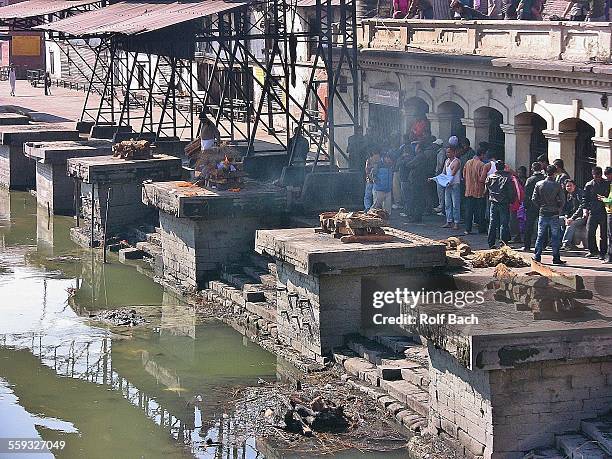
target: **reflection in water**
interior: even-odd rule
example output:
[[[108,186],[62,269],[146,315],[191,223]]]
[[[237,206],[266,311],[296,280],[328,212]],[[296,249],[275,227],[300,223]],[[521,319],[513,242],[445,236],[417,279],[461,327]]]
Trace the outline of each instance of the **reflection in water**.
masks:
[[[236,439],[231,407],[226,404],[236,387],[275,377],[276,358],[250,342],[245,346],[241,335],[219,323],[198,324],[194,310],[131,267],[118,263],[115,257],[105,266],[97,254],[77,248],[67,237],[72,218],[47,216],[45,211],[37,211],[35,200],[26,193],[0,194],[0,239],[4,244],[0,253],[0,264],[10,264],[12,271],[0,276],[0,436],[37,437],[47,440],[66,440],[67,446],[58,457],[257,457],[254,438]],[[88,321],[89,313],[103,308],[136,307],[153,325],[143,329],[111,329]],[[208,447],[207,438],[215,442]]]

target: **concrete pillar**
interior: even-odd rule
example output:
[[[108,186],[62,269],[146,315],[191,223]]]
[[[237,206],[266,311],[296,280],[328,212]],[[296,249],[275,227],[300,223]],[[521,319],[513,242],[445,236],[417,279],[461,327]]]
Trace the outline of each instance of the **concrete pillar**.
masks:
[[[454,118],[455,120],[455,115],[446,113],[436,114],[432,113],[428,113],[426,116],[430,122],[431,126],[431,134],[447,142],[449,137],[453,135],[452,128],[452,122]]]
[[[440,125],[439,116],[435,113],[431,113],[431,112],[426,114],[426,118],[430,121],[430,126],[431,134],[437,138],[442,138],[440,135]],[[447,139],[442,139],[446,142]]]
[[[548,159],[550,163],[559,158],[564,161],[565,169],[572,178],[575,174],[575,156],[577,131],[570,131],[564,132],[549,130],[545,130],[543,133],[548,142]]]
[[[593,137],[592,140],[596,148],[596,157],[597,165],[604,169],[612,164],[612,139]]]
[[[516,168],[522,165],[526,166],[529,170],[531,135],[533,131],[533,127],[529,124],[521,124],[517,125],[505,124],[499,125],[505,134],[505,160],[512,168]]]
[[[478,118],[474,119],[468,118],[462,118],[461,122],[466,129],[466,136],[470,141],[473,148],[475,149],[478,147],[478,143],[484,141],[488,141],[489,137],[489,128],[490,120],[487,118]]]

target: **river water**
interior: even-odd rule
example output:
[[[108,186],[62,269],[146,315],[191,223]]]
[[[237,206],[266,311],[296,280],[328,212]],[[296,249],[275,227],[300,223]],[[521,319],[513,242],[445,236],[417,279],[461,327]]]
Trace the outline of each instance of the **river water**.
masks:
[[[193,311],[133,266],[121,264],[113,255],[105,265],[99,256],[72,243],[68,233],[74,219],[67,217],[49,217],[30,194],[0,190],[0,438],[10,437],[65,441],[65,449],[52,452],[57,457],[115,458],[196,457],[251,458],[261,456],[255,449],[255,438],[231,443],[233,419],[226,403],[238,388],[276,379],[276,357],[251,343],[225,324],[199,321]],[[148,326],[134,328],[106,326],[89,318],[96,310],[131,307],[148,319]],[[9,455],[0,451],[0,457],[53,457],[50,453]]]

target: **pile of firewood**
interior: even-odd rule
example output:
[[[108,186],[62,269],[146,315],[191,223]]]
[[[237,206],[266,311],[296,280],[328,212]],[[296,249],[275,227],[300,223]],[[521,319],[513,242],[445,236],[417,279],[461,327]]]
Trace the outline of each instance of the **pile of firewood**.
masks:
[[[349,420],[345,414],[342,406],[338,406],[333,402],[320,396],[318,396],[311,400],[306,395],[293,395],[290,399],[284,417],[285,426],[288,431],[296,433],[300,433],[306,436],[313,436],[313,431],[320,432],[340,432],[346,430],[349,426]]]
[[[509,301],[515,303],[517,311],[532,311],[534,319],[552,319],[576,317],[583,314],[585,308],[576,300],[583,299],[591,299],[593,295],[591,291],[585,289],[583,279],[578,275],[571,276],[559,273],[533,260],[531,273],[520,274],[513,271],[504,264],[500,264],[496,267],[494,275],[495,280],[491,283],[490,287],[496,288],[495,298],[502,301]]]
[[[387,225],[389,216],[387,212],[381,209],[371,209],[367,212],[360,211],[348,212],[343,207],[337,212],[324,212],[320,214],[320,227],[317,232],[332,234],[336,238],[340,238],[341,243],[368,242],[387,242],[393,240],[393,236],[385,233],[382,227]]]
[[[500,264],[503,264],[509,267],[524,267],[528,265],[524,258],[517,252],[509,247],[505,245],[499,249],[494,249],[477,251],[474,253],[474,257],[472,261],[472,266],[476,268],[496,267]]]
[[[152,156],[152,147],[149,141],[143,140],[130,140],[126,141],[122,141],[112,145],[113,157],[129,160],[135,160],[150,159]]]

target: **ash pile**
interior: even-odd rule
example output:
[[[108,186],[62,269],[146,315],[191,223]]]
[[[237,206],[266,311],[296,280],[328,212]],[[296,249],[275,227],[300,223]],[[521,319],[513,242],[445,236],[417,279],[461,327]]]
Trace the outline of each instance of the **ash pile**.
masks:
[[[321,233],[332,234],[334,238],[339,238],[342,243],[375,242],[390,242],[395,238],[391,235],[385,233],[383,227],[388,226],[389,213],[381,209],[371,209],[366,212],[362,211],[349,212],[344,208],[340,208],[338,212],[324,212],[319,215],[321,226],[314,231]]]
[[[142,160],[151,159],[153,155],[153,146],[147,140],[129,140],[123,141],[117,143],[112,146],[113,157],[115,158],[127,160]]]

